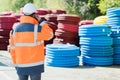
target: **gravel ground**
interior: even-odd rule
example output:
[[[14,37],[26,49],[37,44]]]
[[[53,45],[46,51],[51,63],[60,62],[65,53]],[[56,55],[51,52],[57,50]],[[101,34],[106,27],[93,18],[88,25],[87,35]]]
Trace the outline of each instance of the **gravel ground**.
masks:
[[[45,66],[45,71],[42,75],[42,80],[120,80],[120,65],[114,65],[112,66],[101,67],[95,66],[82,66],[71,68],[65,68],[57,67]],[[0,51],[0,80],[17,80],[17,76],[13,66],[11,62],[11,59],[8,53],[9,52],[4,51]]]
[[[50,67],[46,66],[46,72],[44,74],[45,79],[43,80],[53,80],[57,79],[62,80],[120,80],[119,77],[120,79],[120,66],[116,66],[102,67],[98,67],[82,66],[74,68],[62,68]],[[47,78],[50,77],[50,79]]]

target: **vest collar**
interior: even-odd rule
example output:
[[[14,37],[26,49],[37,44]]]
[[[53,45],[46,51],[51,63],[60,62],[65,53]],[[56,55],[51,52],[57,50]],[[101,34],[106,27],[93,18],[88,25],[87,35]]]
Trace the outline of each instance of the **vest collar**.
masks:
[[[34,24],[38,24],[38,21],[32,17],[30,16],[21,16],[20,21],[20,23],[29,23]]]

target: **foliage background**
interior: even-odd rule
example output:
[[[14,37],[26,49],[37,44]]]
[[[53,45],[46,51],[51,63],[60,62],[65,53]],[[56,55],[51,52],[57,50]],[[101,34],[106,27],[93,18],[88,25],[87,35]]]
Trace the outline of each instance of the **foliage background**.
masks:
[[[100,0],[98,6],[98,7],[100,10],[102,14],[106,14],[106,10],[109,8],[114,7],[120,7],[120,0]]]
[[[34,3],[37,8],[45,8],[53,10],[58,9],[62,9],[67,11],[67,13],[79,15],[81,18],[85,20],[86,19],[93,19],[98,16],[103,15],[107,14],[106,13],[106,11],[108,8],[115,7],[120,7],[120,0],[0,0],[0,12],[14,11],[19,13],[21,7],[23,7],[26,3],[30,2]]]

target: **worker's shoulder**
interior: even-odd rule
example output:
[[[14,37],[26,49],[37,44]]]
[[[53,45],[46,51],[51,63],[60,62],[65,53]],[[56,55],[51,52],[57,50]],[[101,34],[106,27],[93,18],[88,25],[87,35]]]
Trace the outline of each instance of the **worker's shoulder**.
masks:
[[[25,23],[20,24],[16,25],[15,30],[14,28],[15,32],[34,32],[35,28],[35,25],[39,26],[36,28],[38,28],[38,32],[41,32],[42,26],[41,26],[37,24]]]

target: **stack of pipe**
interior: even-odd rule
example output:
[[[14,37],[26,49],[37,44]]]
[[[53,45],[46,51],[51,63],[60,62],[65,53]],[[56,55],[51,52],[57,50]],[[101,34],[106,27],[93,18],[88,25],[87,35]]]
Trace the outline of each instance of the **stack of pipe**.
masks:
[[[80,17],[76,15],[70,14],[61,14],[57,16],[58,24],[58,28],[55,32],[55,36],[56,36],[54,40],[53,39],[53,43],[64,43],[62,44],[68,43],[73,44],[79,46],[78,30],[80,19]]]
[[[85,65],[90,65],[101,66],[105,66],[112,65],[113,63],[113,50],[112,46],[113,42],[112,40],[113,40],[110,36],[111,30],[108,25],[81,25],[83,26],[79,27],[80,45],[82,60],[82,64]]]
[[[16,21],[16,18],[12,16],[0,16],[0,50],[7,50],[7,47],[9,43],[8,39],[9,41],[9,36],[10,30],[11,30],[13,25]]]
[[[117,8],[111,8],[107,9],[107,15],[108,17],[107,24],[112,27],[111,28],[112,33],[111,31],[111,36],[113,39],[113,44],[114,54],[114,58],[113,56],[114,60],[114,62],[113,60],[114,64],[119,64],[120,66],[120,8],[119,7]]]

